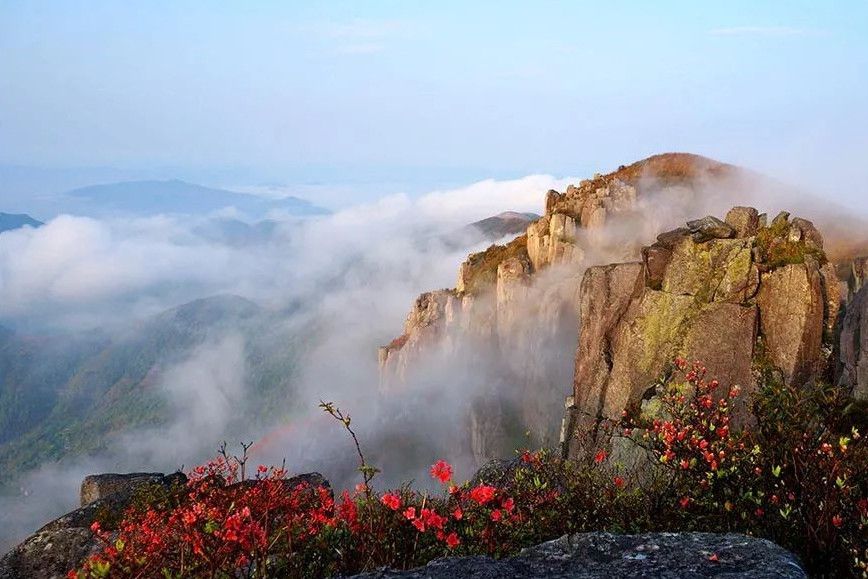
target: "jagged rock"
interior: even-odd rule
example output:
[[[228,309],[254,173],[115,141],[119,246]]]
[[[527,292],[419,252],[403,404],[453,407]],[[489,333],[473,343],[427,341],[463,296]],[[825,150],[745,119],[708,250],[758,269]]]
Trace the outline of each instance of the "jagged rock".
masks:
[[[790,213],[786,211],[780,211],[776,217],[771,221],[770,227],[775,228],[780,227],[784,224],[788,223],[789,217],[790,217]]]
[[[868,278],[868,256],[853,259],[848,268],[843,273],[841,277],[846,281],[848,292],[848,297],[851,299],[863,286]]]
[[[794,229],[798,232],[797,239],[791,239],[794,241],[804,241],[806,245],[813,248],[822,249],[824,245],[823,237],[812,222],[801,218],[795,218],[790,222],[790,226],[791,233]]]
[[[581,389],[576,389],[575,406],[584,409],[587,415],[594,419],[600,412],[608,377],[612,370],[614,343],[617,337],[615,333],[632,300],[642,291],[643,266],[640,262],[588,268],[582,282],[580,296],[580,314],[582,325],[576,357],[574,383],[582,385]]]
[[[823,365],[822,336],[831,337],[838,318],[840,292],[832,265],[821,265],[822,249],[804,255],[804,262],[775,267],[760,261],[766,253],[758,249],[760,235],[732,238],[696,239],[696,234],[719,220],[709,218],[689,223],[690,228],[660,234],[656,243],[643,250],[643,263],[589,268],[581,287],[580,330],[573,395],[565,410],[563,439],[567,456],[579,457],[592,445],[606,446],[609,442],[598,438],[598,421],[617,418],[624,410],[656,395],[655,385],[675,357],[703,361],[709,372],[724,386],[740,385],[749,394],[754,387],[753,364],[763,361],[779,369],[788,381],[801,384]],[[728,215],[745,232],[752,231],[759,218],[751,208],[737,208]],[[808,243],[822,243],[808,222],[794,218],[792,225],[803,232],[796,250]],[[746,425],[753,421],[747,404],[742,404],[733,411],[735,420]],[[613,272],[630,273],[627,280],[614,285],[609,278]],[[771,238],[766,231],[764,242]]]
[[[854,397],[860,400],[868,400],[868,286],[864,286],[849,303],[842,324],[840,338],[840,365],[838,382],[843,386],[850,388]]]
[[[761,333],[763,337],[767,361],[782,371],[786,380],[796,383],[801,383],[808,379],[817,366],[824,327],[824,299],[819,268],[816,262],[809,261],[804,264],[795,264],[784,266],[764,275],[757,299],[760,310]]]
[[[737,237],[750,237],[755,235],[759,229],[760,225],[760,218],[758,212],[755,208],[738,206],[730,210],[726,215],[725,222],[735,230]]]
[[[736,534],[686,533],[651,533],[639,535],[620,535],[598,532],[566,536],[523,550],[518,556],[497,560],[481,556],[437,559],[420,568],[407,571],[384,570],[354,576],[358,578],[451,579],[491,579],[508,577],[515,579],[568,579],[648,578],[673,579],[716,577],[738,577],[748,579],[807,579],[807,575],[795,556],[770,541]]]
[[[691,231],[694,242],[701,243],[713,239],[726,239],[734,237],[736,233],[735,229],[726,223],[715,217],[711,216],[707,216],[701,219],[690,221],[686,224]]]

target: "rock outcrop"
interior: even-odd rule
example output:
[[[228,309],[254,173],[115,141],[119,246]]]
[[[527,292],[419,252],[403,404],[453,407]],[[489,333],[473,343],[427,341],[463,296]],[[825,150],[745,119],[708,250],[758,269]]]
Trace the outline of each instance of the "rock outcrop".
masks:
[[[98,552],[103,545],[96,538],[89,527],[97,520],[105,530],[112,531],[116,528],[127,508],[134,504],[137,499],[145,500],[152,492],[184,485],[188,478],[182,473],[178,472],[168,475],[153,473],[100,474],[86,477],[81,486],[81,507],[47,524],[3,556],[0,560],[0,579],[61,579],[67,577],[67,572],[79,566],[87,557]],[[286,480],[287,487],[291,488],[303,483],[312,485],[329,487],[329,483],[318,473],[307,473]],[[256,484],[256,481],[249,480],[237,484]]]
[[[861,401],[868,401],[868,286],[863,286],[849,303],[841,325],[839,349],[840,355],[840,362],[838,384],[850,389],[854,398]]]
[[[481,367],[497,369],[480,378],[498,392],[499,404],[468,404],[469,437],[478,464],[510,452],[509,446],[492,439],[510,430],[498,421],[519,419],[513,430],[530,433],[529,445],[556,445],[559,432],[556,421],[574,369],[573,351],[578,338],[579,290],[585,266],[600,261],[600,255],[624,259],[637,256],[640,248],[635,224],[645,223],[637,207],[643,197],[671,189],[679,196],[709,181],[726,179],[736,174],[736,168],[691,155],[660,155],[568,187],[564,192],[550,191],[546,194],[545,214],[528,226],[525,234],[504,245],[497,245],[468,257],[460,267],[456,287],[420,295],[407,318],[402,335],[378,350],[383,390],[399,390],[419,367],[424,374],[426,357],[442,353],[452,366],[463,353],[472,352],[475,356],[466,362],[470,374]],[[722,228],[732,232],[735,226],[720,222],[696,229]]]
[[[604,419],[616,419],[627,409],[653,397],[655,386],[675,357],[704,361],[709,373],[726,386],[738,384],[749,393],[754,386],[754,370],[760,363],[777,368],[788,382],[802,384],[823,369],[827,362],[822,340],[838,319],[839,285],[822,252],[823,239],[811,222],[781,213],[766,227],[755,209],[736,206],[723,221],[710,216],[687,223],[687,227],[661,234],[655,243],[643,249],[641,262],[592,267],[585,273],[581,295],[581,329],[576,358],[573,397],[569,400],[563,440],[567,454],[574,457],[586,449],[589,437],[597,445],[596,428]],[[750,420],[744,412],[739,420]]]
[[[795,556],[770,541],[734,534],[682,533],[652,533],[640,535],[615,535],[607,533],[584,533],[560,538],[522,551],[518,556],[497,560],[481,556],[437,559],[420,568],[407,571],[386,570],[354,576],[359,579],[390,578],[419,579],[492,579],[506,577],[517,579],[555,579],[580,577],[584,579],[633,578],[650,578],[673,579],[715,577],[737,577],[749,579],[804,579],[808,577]]]
[[[0,579],[62,578],[88,556],[98,551],[101,546],[89,528],[96,521],[100,521],[107,528],[112,528],[133,501],[137,491],[148,485],[156,485],[166,488],[187,482],[183,473],[175,473],[167,476],[159,473],[119,474],[94,475],[84,478],[81,489],[81,507],[47,524],[0,559]]]

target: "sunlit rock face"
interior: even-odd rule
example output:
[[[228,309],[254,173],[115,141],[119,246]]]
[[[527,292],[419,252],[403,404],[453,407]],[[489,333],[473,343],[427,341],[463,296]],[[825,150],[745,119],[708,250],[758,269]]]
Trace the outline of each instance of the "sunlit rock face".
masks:
[[[425,293],[416,300],[405,323],[403,334],[379,350],[382,391],[395,394],[412,387],[414,372],[431,372],[424,363],[435,355],[449,365],[459,365],[462,377],[480,381],[479,396],[497,399],[468,404],[466,445],[479,463],[509,454],[514,446],[556,445],[560,435],[559,418],[563,413],[563,402],[573,380],[578,332],[582,276],[589,265],[615,259],[638,259],[644,232],[658,233],[656,223],[639,204],[643,196],[669,191],[674,199],[693,199],[702,183],[729,179],[737,169],[693,155],[659,155],[569,187],[563,192],[549,191],[545,196],[545,215],[530,223],[525,234],[504,245],[496,245],[470,256],[460,265],[455,288]]]
[[[762,367],[775,368],[788,383],[801,384],[823,372],[829,362],[824,340],[837,321],[840,304],[840,286],[824,255],[822,238],[811,222],[781,214],[770,224],[752,208],[738,207],[730,211],[725,222],[710,216],[688,223],[686,227],[659,235],[657,242],[643,249],[641,262],[592,267],[585,273],[581,295],[581,331],[576,358],[573,399],[567,413],[564,441],[566,454],[575,457],[587,451],[589,443],[598,446],[609,443],[597,427],[607,419],[617,419],[624,411],[654,397],[656,384],[676,357],[702,361],[712,376],[725,386],[739,385],[749,394],[755,387],[754,371]],[[747,408],[742,406],[740,420],[750,422]]]
[[[644,396],[676,354],[703,360],[720,380],[753,388],[753,370],[760,362],[779,369],[788,381],[803,381],[828,365],[828,355],[839,331],[838,313],[843,303],[861,287],[868,271],[837,217],[827,244],[813,222],[783,213],[770,217],[749,206],[734,206],[737,199],[753,199],[774,185],[746,171],[694,155],[661,154],[545,195],[545,213],[512,241],[471,255],[460,265],[455,287],[422,294],[409,313],[402,335],[380,349],[381,391],[390,395],[419,395],[415,387],[458,390],[467,398],[466,413],[455,432],[459,450],[466,450],[479,463],[509,455],[516,446],[562,446],[570,451],[576,429],[593,429],[603,418],[615,416]],[[831,245],[835,263],[827,262],[825,245]],[[569,394],[563,429],[559,424]]]

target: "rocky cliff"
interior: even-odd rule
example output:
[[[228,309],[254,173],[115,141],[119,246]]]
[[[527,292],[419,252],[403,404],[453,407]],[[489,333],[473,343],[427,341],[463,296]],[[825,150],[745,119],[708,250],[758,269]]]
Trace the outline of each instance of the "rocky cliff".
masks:
[[[568,437],[581,416],[593,421],[621,412],[626,405],[639,401],[675,353],[705,359],[722,379],[750,386],[752,368],[760,358],[781,369],[788,380],[805,380],[826,363],[842,297],[840,279],[848,280],[851,294],[861,286],[866,266],[846,251],[835,250],[836,268],[828,260],[823,238],[811,222],[782,213],[772,220],[748,207],[736,207],[723,221],[709,217],[663,234],[644,250],[641,245],[701,208],[733,205],[729,200],[757,197],[756,185],[771,186],[743,170],[694,155],[661,154],[545,195],[545,214],[512,241],[469,256],[460,266],[455,287],[422,294],[414,303],[400,336],[378,350],[383,390],[398,390],[417,373],[432,371],[425,363],[435,352],[464,375],[477,374],[487,383],[468,410],[469,445],[478,463],[507,452],[516,431],[531,434],[522,444],[552,446],[560,435],[556,423],[569,390]],[[844,248],[840,233],[832,245]]]
[[[831,345],[841,302],[842,287],[823,250],[823,239],[811,222],[781,213],[770,222],[754,208],[736,207],[727,214],[725,222],[710,216],[658,236],[656,243],[642,249],[642,261],[589,268],[583,279],[580,304],[582,329],[577,352],[572,398],[568,399],[564,442],[567,453],[574,456],[586,448],[601,420],[616,418],[629,407],[653,400],[655,385],[675,357],[704,361],[710,374],[726,386],[738,385],[749,392],[755,387],[755,373],[762,368],[775,368],[788,383],[800,384],[831,369]],[[746,408],[739,419],[750,420]]]

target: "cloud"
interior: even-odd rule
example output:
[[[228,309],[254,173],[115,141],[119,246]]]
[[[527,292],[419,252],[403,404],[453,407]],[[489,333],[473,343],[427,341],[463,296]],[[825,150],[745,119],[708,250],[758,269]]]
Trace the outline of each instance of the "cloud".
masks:
[[[735,27],[722,27],[709,30],[709,34],[713,36],[744,36],[767,37],[783,37],[810,36],[818,34],[816,30],[784,26],[739,26]]]

